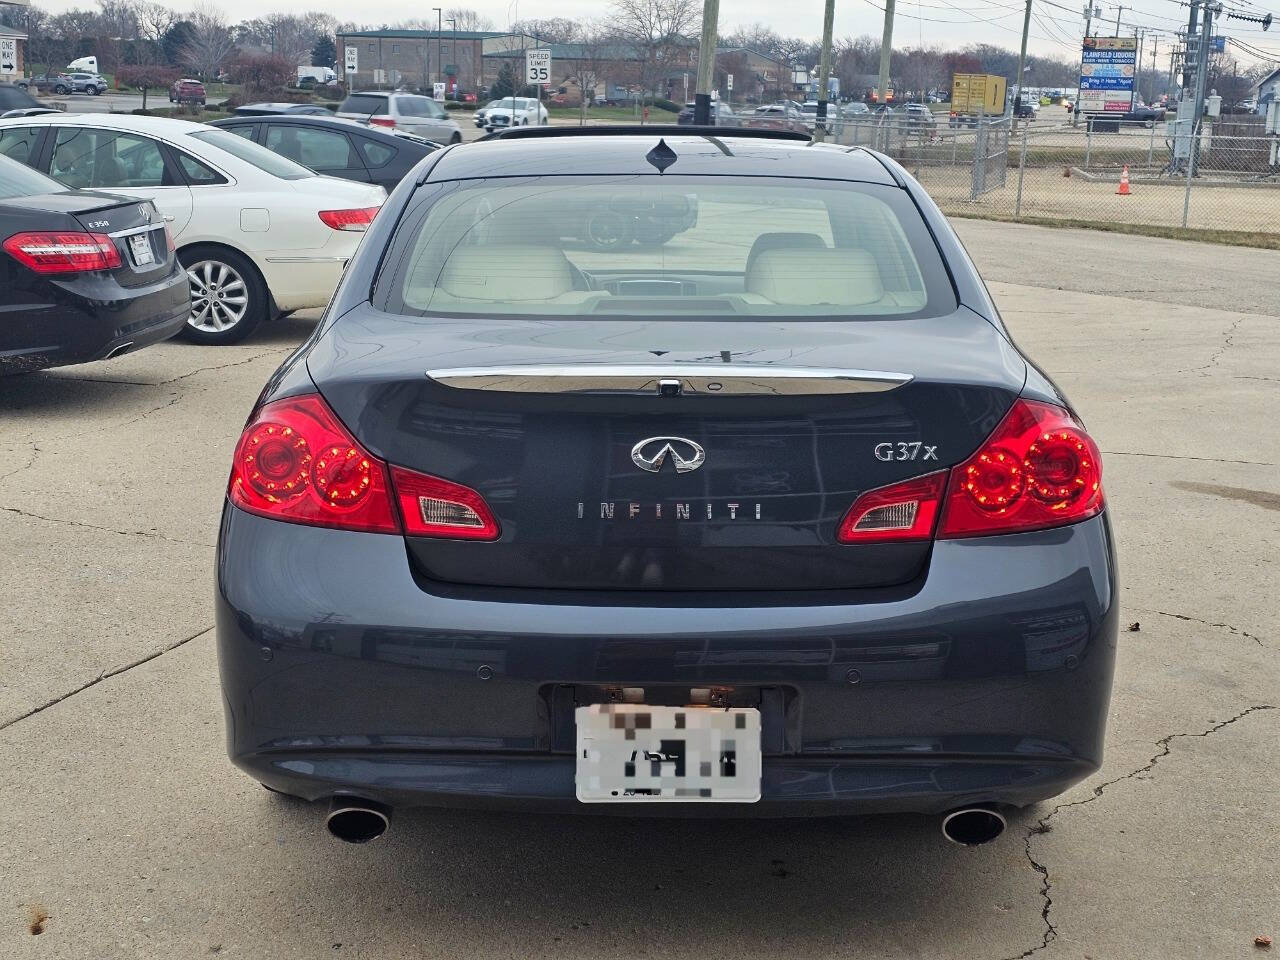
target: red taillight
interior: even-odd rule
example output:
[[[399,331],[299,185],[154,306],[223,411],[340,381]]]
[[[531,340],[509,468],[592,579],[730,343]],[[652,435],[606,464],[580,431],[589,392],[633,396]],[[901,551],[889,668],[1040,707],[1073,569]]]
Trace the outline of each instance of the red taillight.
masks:
[[[228,493],[231,502],[249,512],[287,522],[367,532],[406,534],[415,536],[492,540],[498,537],[498,524],[481,496],[469,488],[442,479],[387,464],[364,449],[317,394],[309,394],[270,402],[258,410],[244,429],[235,452]],[[393,503],[399,499],[400,513]]]
[[[296,523],[373,532],[399,533],[400,527],[394,513],[386,464],[366,452],[316,394],[278,400],[261,407],[247,425],[237,446],[229,486],[230,501],[249,512]]]
[[[121,265],[120,254],[111,238],[104,234],[81,232],[29,232],[13,235],[3,242],[3,249],[26,267],[38,274],[65,274],[114,269]]]
[[[369,125],[374,126],[390,128],[395,128],[395,120],[390,116],[380,115],[378,116],[371,116],[368,121]]]
[[[840,543],[864,543],[931,539],[949,473],[944,470],[891,485],[870,490],[858,497],[843,519],[838,530],[837,538]]]
[[[406,534],[412,536],[481,540],[496,540],[499,535],[498,525],[484,500],[476,491],[456,483],[392,466],[393,481]]]
[[[360,232],[366,230],[378,212],[378,206],[364,208],[327,210],[318,211],[319,217],[326,225],[335,230]]]
[[[938,535],[940,539],[1041,529],[1077,522],[1099,514],[1104,507],[1100,453],[1094,441],[1064,408],[1038,401],[1018,400],[979,450],[965,462],[953,467]]]

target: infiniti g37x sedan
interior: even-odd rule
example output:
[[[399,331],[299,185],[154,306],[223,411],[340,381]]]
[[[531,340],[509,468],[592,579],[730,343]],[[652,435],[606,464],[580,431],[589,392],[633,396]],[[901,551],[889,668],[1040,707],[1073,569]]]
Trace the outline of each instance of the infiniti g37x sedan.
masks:
[[[649,815],[814,815],[893,811],[941,814],[950,839],[975,844],[999,834],[1003,810],[1052,797],[1099,768],[1116,644],[1116,573],[1097,446],[1061,392],[1014,345],[970,260],[933,202],[896,162],[868,150],[818,146],[788,133],[648,127],[592,132],[535,129],[433,154],[398,189],[366,235],[315,335],[271,377],[235,448],[217,558],[218,641],[232,760],[270,789],[331,804],[329,829],[348,841],[377,837],[395,807],[449,804]],[[660,245],[600,248],[582,240],[572,213],[584,200],[629,197],[660,212],[673,197],[697,200],[698,221]]]

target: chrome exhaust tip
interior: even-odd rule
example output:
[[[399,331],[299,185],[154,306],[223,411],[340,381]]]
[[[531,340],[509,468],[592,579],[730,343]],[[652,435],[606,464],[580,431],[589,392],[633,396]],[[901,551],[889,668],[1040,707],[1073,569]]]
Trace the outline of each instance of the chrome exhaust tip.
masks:
[[[941,831],[947,840],[962,846],[977,846],[993,841],[1001,835],[1007,826],[1005,818],[992,807],[964,807],[952,811],[944,815],[941,825]]]
[[[132,349],[134,344],[131,340],[113,347],[102,359],[110,359],[121,355]]]
[[[383,835],[389,826],[391,811],[389,807],[371,800],[347,796],[337,796],[332,798],[326,820],[326,827],[331,835],[345,842],[356,844],[367,843]]]

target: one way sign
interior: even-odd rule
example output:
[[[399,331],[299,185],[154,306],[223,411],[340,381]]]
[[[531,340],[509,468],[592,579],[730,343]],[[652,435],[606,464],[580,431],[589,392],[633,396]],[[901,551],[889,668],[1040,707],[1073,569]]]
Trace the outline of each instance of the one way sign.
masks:
[[[0,38],[0,75],[12,75],[17,73],[17,54],[15,38]]]

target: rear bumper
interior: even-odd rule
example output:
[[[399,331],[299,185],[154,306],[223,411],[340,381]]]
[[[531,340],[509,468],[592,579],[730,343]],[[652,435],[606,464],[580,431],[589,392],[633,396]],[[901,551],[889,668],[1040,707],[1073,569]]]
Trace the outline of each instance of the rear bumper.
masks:
[[[44,368],[93,361],[122,352],[130,352],[177,335],[190,314],[189,285],[185,272],[177,268],[162,282],[138,288],[123,288],[108,276],[88,275],[64,281],[42,280],[28,290],[21,290],[12,307],[0,304],[0,375],[20,373]]]
[[[656,595],[450,587],[415,578],[401,539],[281,524],[226,507],[218,552],[217,630],[230,755],[237,765],[272,788],[312,799],[352,792],[396,806],[458,805],[636,814],[636,805],[579,805],[574,798],[574,758],[564,736],[565,702],[611,685],[668,688],[715,685],[784,691],[765,749],[762,801],[752,805],[664,804],[662,815],[769,816],[942,810],[976,801],[1023,805],[1058,794],[1099,767],[1117,638],[1115,568],[1106,516],[1055,531],[938,543],[923,581],[868,603],[854,592]]]

